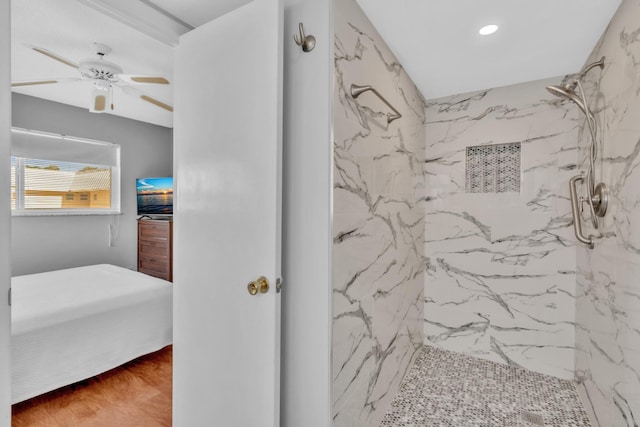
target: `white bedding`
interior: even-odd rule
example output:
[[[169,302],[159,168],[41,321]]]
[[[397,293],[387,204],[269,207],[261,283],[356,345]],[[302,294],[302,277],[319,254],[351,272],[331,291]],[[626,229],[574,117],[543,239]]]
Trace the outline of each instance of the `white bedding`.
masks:
[[[101,373],[140,356],[160,349],[172,343],[172,283],[113,265],[101,264],[16,277],[12,278],[12,404]]]

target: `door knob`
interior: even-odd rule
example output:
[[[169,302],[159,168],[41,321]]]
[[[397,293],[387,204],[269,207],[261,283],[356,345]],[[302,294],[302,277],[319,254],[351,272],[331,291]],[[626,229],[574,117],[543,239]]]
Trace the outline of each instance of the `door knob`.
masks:
[[[251,295],[255,295],[259,293],[267,293],[269,289],[269,283],[266,277],[260,276],[257,280],[250,282],[247,287],[248,291]]]

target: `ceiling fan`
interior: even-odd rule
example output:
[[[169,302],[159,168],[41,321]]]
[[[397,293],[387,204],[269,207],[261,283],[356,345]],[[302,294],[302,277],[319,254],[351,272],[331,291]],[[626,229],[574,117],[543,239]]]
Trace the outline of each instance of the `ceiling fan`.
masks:
[[[118,87],[127,95],[139,98],[145,101],[168,111],[173,111],[173,107],[146,94],[141,90],[129,84],[157,84],[166,85],[170,83],[165,77],[145,76],[139,76],[123,74],[122,68],[118,65],[103,59],[112,51],[109,46],[99,43],[90,43],[97,58],[84,59],[78,63],[74,62],[48,50],[40,47],[28,45],[33,50],[50,58],[77,69],[82,77],[75,78],[64,78],[17,82],[12,83],[12,87],[16,87],[85,81],[92,82],[91,101],[89,111],[99,113],[115,109],[112,102],[113,86]]]

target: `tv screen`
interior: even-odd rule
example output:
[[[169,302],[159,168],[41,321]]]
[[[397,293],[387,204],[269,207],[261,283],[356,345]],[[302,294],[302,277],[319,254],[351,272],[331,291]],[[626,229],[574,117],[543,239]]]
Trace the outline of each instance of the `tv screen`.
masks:
[[[159,178],[139,178],[136,180],[137,196],[137,211],[138,215],[169,215],[173,214],[173,177],[161,177]]]

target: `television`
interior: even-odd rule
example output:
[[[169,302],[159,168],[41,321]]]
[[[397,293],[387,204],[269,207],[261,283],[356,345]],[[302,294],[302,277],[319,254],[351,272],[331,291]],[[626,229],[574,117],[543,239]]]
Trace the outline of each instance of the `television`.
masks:
[[[159,177],[157,178],[140,178],[136,179],[137,199],[137,215],[173,215],[173,177]]]

